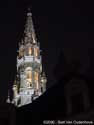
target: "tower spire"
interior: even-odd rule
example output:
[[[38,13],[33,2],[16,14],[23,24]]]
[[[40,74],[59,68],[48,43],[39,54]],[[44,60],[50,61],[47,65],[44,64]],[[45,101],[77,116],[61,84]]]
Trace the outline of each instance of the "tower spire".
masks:
[[[32,18],[32,14],[29,8],[27,15],[25,28],[24,33],[24,37],[22,41],[19,45],[19,49],[18,51],[19,53],[17,57],[17,74],[18,74],[15,78],[14,83],[12,88],[13,92],[13,98],[11,103],[14,103],[14,105],[19,106],[25,105],[30,103],[37,98],[46,91],[46,77],[44,73],[42,76],[42,60],[40,50],[40,45],[37,43],[34,28]],[[10,99],[8,95],[8,103]]]
[[[36,43],[36,37],[33,23],[32,14],[30,8],[28,8],[27,16],[25,28],[24,32],[25,36],[25,40],[24,38],[25,43],[29,43],[27,42],[32,43]]]

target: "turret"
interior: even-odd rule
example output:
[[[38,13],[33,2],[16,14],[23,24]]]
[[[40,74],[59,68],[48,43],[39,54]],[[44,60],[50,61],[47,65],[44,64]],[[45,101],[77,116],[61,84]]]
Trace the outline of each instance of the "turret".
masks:
[[[6,101],[7,103],[11,103],[10,98],[10,94],[8,89],[8,96]]]
[[[41,76],[41,78],[42,90],[44,93],[46,90],[46,86],[47,80],[45,72],[43,72]]]

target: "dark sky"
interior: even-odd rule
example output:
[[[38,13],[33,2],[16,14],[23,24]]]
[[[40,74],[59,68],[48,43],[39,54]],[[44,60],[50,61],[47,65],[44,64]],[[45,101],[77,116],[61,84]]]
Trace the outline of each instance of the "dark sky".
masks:
[[[7,90],[10,85],[8,84],[12,84],[16,70],[16,55],[17,45],[18,43],[21,39],[24,28],[25,18],[26,13],[28,6],[32,7],[33,19],[37,36],[39,42],[42,50],[44,69],[48,78],[48,87],[52,86],[57,80],[56,81],[56,76],[54,76],[54,71],[55,67],[58,69],[57,72],[58,75],[58,72],[63,72],[63,68],[61,67],[65,67],[65,70],[71,70],[72,64],[73,62],[77,62],[81,65],[79,70],[83,74],[94,77],[93,76],[94,72],[94,60],[94,53],[94,15],[93,2],[89,2],[85,0],[81,1],[76,0],[65,0],[61,3],[53,1],[45,2],[47,1],[41,1],[41,2],[36,0],[32,1],[27,0],[21,1],[11,1],[13,0],[6,1],[2,0],[2,3],[0,0],[0,77],[0,94],[1,100],[3,100],[7,94]],[[56,67],[56,65],[59,61],[59,56],[62,51],[64,58],[62,57],[66,63],[66,65],[62,66],[63,64],[59,65],[61,66]]]

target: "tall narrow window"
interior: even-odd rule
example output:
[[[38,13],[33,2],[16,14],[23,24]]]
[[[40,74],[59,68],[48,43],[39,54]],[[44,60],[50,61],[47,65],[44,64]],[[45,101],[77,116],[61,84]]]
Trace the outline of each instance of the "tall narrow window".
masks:
[[[33,54],[33,50],[31,46],[27,46],[25,52],[27,57],[28,56]]]
[[[36,85],[36,89],[40,88],[39,87],[39,81],[38,83],[39,79],[39,73],[37,72],[34,73],[34,78]]]
[[[32,55],[32,48],[30,46],[28,49],[28,55]]]
[[[39,53],[39,50],[36,46],[34,49],[34,56],[37,57],[38,57]]]
[[[19,51],[19,56],[22,57],[24,56],[24,49],[22,47]]]
[[[26,77],[28,82],[26,83],[31,84],[29,86],[33,85],[32,84],[32,72],[33,71],[29,70],[27,71],[26,72]]]

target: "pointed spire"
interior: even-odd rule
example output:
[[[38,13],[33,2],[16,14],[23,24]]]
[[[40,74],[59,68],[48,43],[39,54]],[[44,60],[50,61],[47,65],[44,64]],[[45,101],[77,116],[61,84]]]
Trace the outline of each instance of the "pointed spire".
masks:
[[[8,103],[12,102],[10,100],[10,96],[9,91],[8,89],[8,96],[6,102]]]
[[[24,34],[25,32],[25,43],[29,43],[27,42],[32,43],[36,43],[36,37],[34,27],[32,18],[32,14],[30,8],[28,10],[26,22],[25,29]]]

